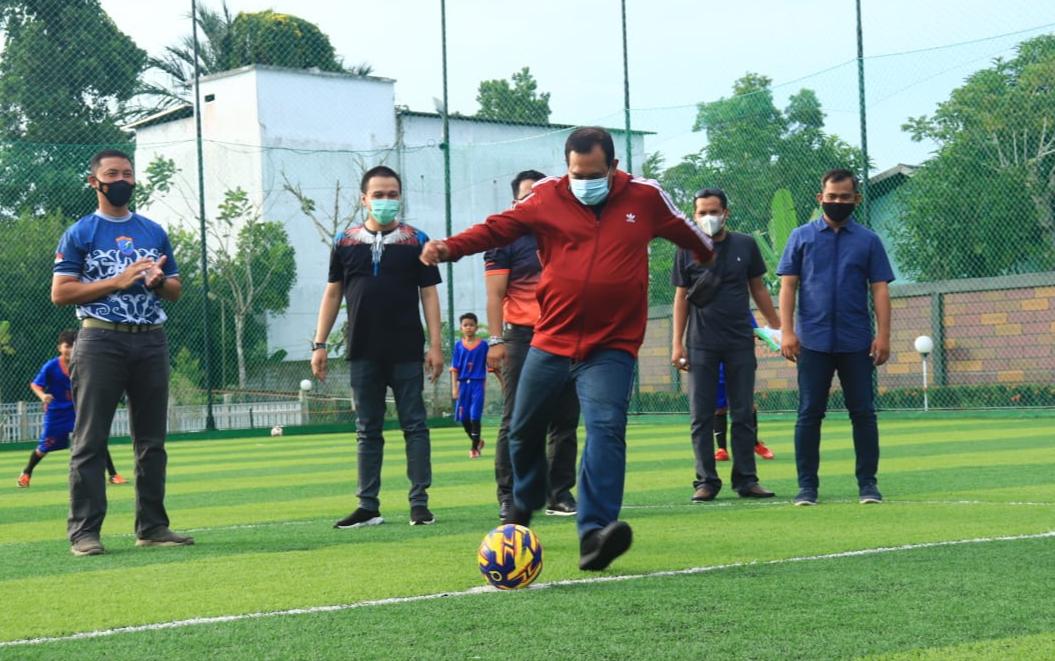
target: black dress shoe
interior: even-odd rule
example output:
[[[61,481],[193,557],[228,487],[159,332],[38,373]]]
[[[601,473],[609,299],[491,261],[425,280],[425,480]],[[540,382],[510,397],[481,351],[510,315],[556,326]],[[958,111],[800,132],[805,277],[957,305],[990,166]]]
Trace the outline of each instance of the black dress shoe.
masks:
[[[580,569],[586,571],[599,571],[605,569],[618,557],[628,550],[632,542],[632,529],[625,521],[615,521],[601,529],[589,532],[580,542]]]
[[[692,502],[697,503],[715,500],[719,490],[709,485],[704,484],[696,489],[692,498]]]
[[[508,501],[501,501],[498,515],[500,520],[504,521],[509,517],[512,510],[512,503]]]
[[[741,498],[769,498],[774,497],[775,493],[764,488],[756,482],[748,487],[747,487],[738,491]]]

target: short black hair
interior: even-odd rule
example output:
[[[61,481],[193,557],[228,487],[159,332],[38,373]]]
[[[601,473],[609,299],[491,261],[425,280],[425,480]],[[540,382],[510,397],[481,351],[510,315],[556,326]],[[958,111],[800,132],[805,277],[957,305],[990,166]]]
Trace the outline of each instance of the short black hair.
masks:
[[[133,163],[132,158],[126,153],[120,150],[114,149],[106,149],[98,152],[91,157],[89,164],[89,172],[94,176],[100,165],[102,160],[106,158],[121,158]]]
[[[60,332],[58,336],[58,344],[61,345],[66,344],[73,346],[76,340],[77,334],[76,330],[67,329]]]
[[[728,209],[728,202],[726,193],[721,188],[702,188],[695,193],[693,200],[695,205],[695,200],[710,197],[715,197],[719,199],[723,209]]]
[[[400,176],[392,169],[383,165],[379,165],[367,170],[364,174],[361,180],[361,193],[366,194],[369,180],[376,177],[387,178],[395,178],[399,185],[400,193],[402,193],[402,182]]]
[[[460,323],[468,319],[472,321],[475,324],[479,325],[478,316],[471,312],[463,313],[459,318],[459,323]]]
[[[826,172],[821,179],[821,191],[823,192],[825,186],[829,181],[837,183],[849,179],[852,181],[854,191],[857,192],[859,181],[855,173],[850,170],[843,168],[835,168]]]
[[[512,181],[511,186],[514,200],[519,192],[520,184],[524,181],[531,181],[536,182],[546,178],[546,175],[536,170],[525,170],[518,173]]]
[[[613,138],[608,131],[600,127],[581,127],[574,130],[568,137],[565,144],[565,158],[567,163],[571,152],[586,154],[591,153],[596,145],[600,145],[605,155],[606,165],[610,167],[615,157]]]

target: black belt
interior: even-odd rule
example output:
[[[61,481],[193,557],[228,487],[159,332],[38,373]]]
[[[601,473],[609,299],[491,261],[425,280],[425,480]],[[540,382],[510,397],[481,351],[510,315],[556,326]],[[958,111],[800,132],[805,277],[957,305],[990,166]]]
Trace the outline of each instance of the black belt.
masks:
[[[118,323],[106,321],[94,318],[87,318],[82,320],[81,324],[83,328],[88,328],[103,329],[131,333],[139,333],[160,330],[163,326],[160,324],[147,324],[143,325]]]

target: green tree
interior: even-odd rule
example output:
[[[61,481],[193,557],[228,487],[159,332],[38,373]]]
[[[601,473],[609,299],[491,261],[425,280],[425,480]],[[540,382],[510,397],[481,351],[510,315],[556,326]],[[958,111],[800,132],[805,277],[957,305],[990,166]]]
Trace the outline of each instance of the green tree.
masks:
[[[118,126],[126,115],[128,101],[136,91],[138,78],[146,63],[146,54],[115,26],[96,0],[0,0],[0,31],[3,41],[0,57],[0,214],[10,218],[21,212],[42,213],[49,210],[70,218],[90,210],[95,200],[84,182],[89,157],[101,146],[121,146],[129,140]]]
[[[975,72],[940,105],[932,116],[911,117],[903,127],[917,141],[932,140],[939,146],[934,157],[924,164],[898,193],[903,210],[895,237],[899,265],[906,274],[918,280],[992,276],[1055,269],[1055,35],[1045,35],[1020,43],[1015,58],[995,61],[991,67]]]
[[[537,83],[530,71],[529,67],[525,67],[511,76],[511,81],[502,79],[483,81],[479,84],[477,99],[480,108],[476,115],[480,118],[520,123],[541,124],[548,124],[551,111],[549,105],[550,94],[537,92]]]
[[[783,112],[775,106],[770,78],[750,72],[734,83],[732,97],[699,104],[693,129],[707,133],[707,146],[663,172],[659,179],[682,210],[691,211],[693,193],[701,187],[721,187],[729,197],[733,226],[743,232],[766,231],[771,215],[771,198],[778,189],[785,188],[790,192],[797,217],[804,218],[813,211],[821,174],[833,167],[846,167],[863,172],[863,162],[860,152],[837,137],[824,132],[824,112],[814,92],[806,88],[791,96]]]
[[[790,191],[784,187],[774,193],[771,203],[771,215],[766,233],[755,230],[754,235],[767,268],[764,280],[771,294],[777,295],[779,291],[780,279],[777,273],[777,267],[791,233],[800,224]]]
[[[366,62],[347,67],[337,55],[328,38],[316,25],[293,15],[267,11],[251,13],[243,12],[233,17],[225,2],[218,11],[199,3],[196,18],[199,31],[199,68],[203,76],[251,64],[260,64],[301,69],[315,68],[324,71],[341,72],[363,76],[371,75],[373,67]],[[151,57],[149,63],[152,75],[144,79],[140,92],[147,100],[143,113],[191,102],[193,97],[194,61],[193,35],[186,35],[174,45],[168,46],[160,57]]]
[[[263,220],[243,189],[237,188],[225,193],[217,218],[208,224],[210,263],[210,274],[215,274],[215,284],[212,290],[230,314],[233,326],[239,388],[245,388],[247,381],[246,357],[247,321],[253,316],[260,316],[266,313],[279,313],[288,308],[290,290],[296,278],[296,268],[294,252],[282,223]]]
[[[69,222],[65,216],[55,213],[39,216],[25,213],[16,218],[0,222],[0,282],[4,282],[4,294],[0,299],[0,319],[10,322],[8,346],[12,352],[6,357],[0,370],[0,402],[25,399],[30,395],[26,385],[43,363],[54,356],[57,335],[63,329],[75,326],[76,322],[72,307],[57,308],[50,301],[53,259],[59,239]]]

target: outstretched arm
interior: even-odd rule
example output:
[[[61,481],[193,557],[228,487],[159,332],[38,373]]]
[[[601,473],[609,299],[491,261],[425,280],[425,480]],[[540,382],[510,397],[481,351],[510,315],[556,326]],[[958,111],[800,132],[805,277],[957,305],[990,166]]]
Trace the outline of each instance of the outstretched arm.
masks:
[[[509,244],[521,236],[531,232],[531,221],[535,204],[524,201],[501,213],[490,216],[482,223],[473,226],[445,240],[431,240],[425,244],[420,257],[422,262],[431,266],[443,261],[456,261],[462,257]]]

